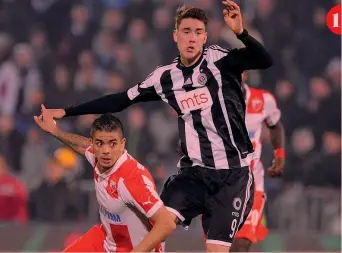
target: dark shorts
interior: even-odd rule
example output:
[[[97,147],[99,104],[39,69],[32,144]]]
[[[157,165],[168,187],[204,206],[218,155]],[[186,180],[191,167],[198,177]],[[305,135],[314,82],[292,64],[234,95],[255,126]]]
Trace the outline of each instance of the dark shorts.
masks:
[[[205,234],[207,242],[226,246],[230,246],[235,235],[245,222],[253,204],[254,181],[253,176],[248,167],[225,170],[216,170],[197,167],[179,169],[178,174],[170,177],[165,183],[161,194],[161,198],[169,211],[176,215],[182,224],[186,226],[190,225],[192,219],[199,215],[203,214],[202,218],[203,230]]]

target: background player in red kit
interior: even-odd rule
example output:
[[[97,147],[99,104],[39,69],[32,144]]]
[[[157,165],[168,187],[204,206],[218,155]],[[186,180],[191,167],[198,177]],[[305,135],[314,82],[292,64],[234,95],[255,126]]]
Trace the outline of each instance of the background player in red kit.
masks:
[[[245,83],[247,79],[247,71],[244,71],[242,77],[246,102],[246,126],[255,151],[255,155],[251,167],[254,177],[255,186],[254,197],[254,202],[252,208],[246,221],[234,238],[231,250],[233,252],[247,252],[252,244],[264,239],[268,233],[266,227],[262,224],[263,212],[266,199],[266,195],[264,189],[264,167],[260,159],[262,147],[261,142],[261,134],[263,125],[265,124],[269,130],[271,140],[274,150],[274,161],[272,167],[268,169],[268,175],[272,177],[281,176],[285,162],[284,142],[285,136],[283,126],[280,120],[281,116],[281,113],[277,106],[276,100],[272,94],[267,91],[250,87]]]
[[[119,119],[110,114],[103,115],[94,121],[91,130],[91,139],[74,134],[64,132],[59,129],[53,120],[52,116],[42,105],[42,115],[35,118],[36,123],[44,130],[86,157],[94,168],[94,180],[101,221],[101,225],[96,225],[73,244],[63,251],[66,252],[149,252],[153,250],[157,252],[164,251],[164,239],[175,229],[176,224],[158,196],[154,182],[148,170],[129,155],[125,149],[125,140],[122,125]]]

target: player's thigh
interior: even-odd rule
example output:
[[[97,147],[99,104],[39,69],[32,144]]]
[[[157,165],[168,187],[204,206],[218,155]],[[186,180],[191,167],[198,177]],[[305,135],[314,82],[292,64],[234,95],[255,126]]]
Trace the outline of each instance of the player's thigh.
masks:
[[[202,223],[204,232],[206,235],[206,244],[214,244],[227,247],[230,247],[236,233],[243,225],[251,209],[253,202],[254,183],[252,174],[248,168],[243,168],[239,169],[234,169],[226,172],[228,175],[220,191],[206,200],[206,211],[203,215]]]
[[[76,241],[65,249],[63,252],[105,252],[103,245],[106,235],[104,230],[102,226],[100,225],[95,225]]]
[[[195,168],[191,168],[187,169],[183,169],[176,175],[171,176],[165,183],[160,196],[164,204],[167,208],[182,224],[187,226],[190,225],[192,219],[202,213],[204,208],[205,188],[202,183],[199,179]]]
[[[243,238],[247,239],[255,244],[258,240],[258,238],[263,238],[265,233],[267,233],[267,229],[259,229],[260,226],[262,226],[261,223],[263,215],[263,212],[266,200],[266,196],[264,192],[256,191],[255,190],[254,196],[254,200],[252,208],[244,224],[240,230],[239,230],[235,236],[235,238]]]

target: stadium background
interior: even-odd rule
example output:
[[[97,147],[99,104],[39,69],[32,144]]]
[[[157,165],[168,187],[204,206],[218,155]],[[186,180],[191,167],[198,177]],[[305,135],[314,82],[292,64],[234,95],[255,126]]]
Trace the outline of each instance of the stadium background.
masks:
[[[121,91],[144,79],[157,65],[169,63],[178,53],[172,39],[173,16],[177,7],[183,2],[192,3],[207,10],[211,20],[208,27],[209,43],[229,47],[239,47],[243,46],[223,24],[220,1],[208,0],[82,0],[0,0],[0,7],[0,239],[0,251],[21,250],[31,251],[60,250],[76,236],[97,221],[96,203],[93,190],[92,171],[84,159],[75,155],[51,137],[44,134],[34,125],[33,116],[39,114],[41,102],[49,108],[61,108],[106,94]],[[340,218],[341,156],[341,51],[340,47],[341,37],[330,32],[325,25],[325,13],[340,1],[323,0],[239,0],[244,16],[244,26],[265,45],[274,58],[275,64],[268,71],[251,71],[248,83],[252,86],[267,89],[274,93],[281,109],[287,137],[287,161],[284,177],[280,179],[265,178],[268,201],[266,209],[266,218],[270,233],[268,239],[253,248],[259,251],[323,251],[340,250],[341,222]],[[169,175],[176,171],[177,115],[162,103],[147,103],[137,105],[117,115],[123,120],[126,131],[128,151],[150,169],[159,188]],[[167,250],[203,250],[199,221],[194,221],[190,230],[186,232],[179,229],[168,241]],[[65,119],[58,123],[65,130],[89,136],[89,127],[95,116],[91,115]],[[266,130],[263,136],[265,144],[262,158],[266,166],[272,163],[272,150]]]

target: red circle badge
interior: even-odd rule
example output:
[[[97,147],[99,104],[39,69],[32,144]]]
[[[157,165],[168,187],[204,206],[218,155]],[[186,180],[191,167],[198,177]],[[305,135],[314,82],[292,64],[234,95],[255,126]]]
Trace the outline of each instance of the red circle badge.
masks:
[[[326,23],[328,27],[332,32],[336,34],[341,35],[341,23],[342,25],[341,18],[341,5],[337,5],[330,9],[330,10],[327,14],[326,19]]]

